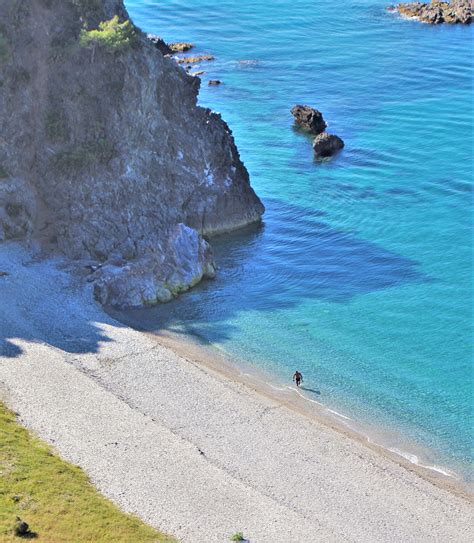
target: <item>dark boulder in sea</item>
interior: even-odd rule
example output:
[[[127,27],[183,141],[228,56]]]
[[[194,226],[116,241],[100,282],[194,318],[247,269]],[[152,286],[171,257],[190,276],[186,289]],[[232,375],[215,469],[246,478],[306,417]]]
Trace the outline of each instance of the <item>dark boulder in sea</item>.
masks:
[[[405,17],[415,18],[421,22],[432,24],[440,24],[444,23],[451,24],[469,24],[472,22],[473,0],[452,0],[449,2],[442,2],[434,0],[428,3],[418,2],[401,3],[392,8]]]
[[[219,80],[209,80],[208,85],[211,86],[216,86],[221,85],[221,81]]]
[[[316,157],[321,158],[330,157],[339,151],[344,147],[344,143],[342,139],[338,136],[323,132],[316,137],[313,143],[313,147]]]
[[[321,112],[307,105],[296,105],[290,110],[295,119],[297,125],[311,133],[316,135],[322,133],[326,129],[327,125],[323,118]]]

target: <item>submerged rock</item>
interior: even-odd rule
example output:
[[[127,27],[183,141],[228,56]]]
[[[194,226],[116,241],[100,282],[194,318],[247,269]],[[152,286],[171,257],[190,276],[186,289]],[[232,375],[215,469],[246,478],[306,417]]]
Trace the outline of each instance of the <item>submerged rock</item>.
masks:
[[[453,24],[470,24],[472,20],[473,3],[472,0],[452,0],[449,2],[442,2],[434,0],[428,3],[418,2],[400,3],[393,8],[404,16],[417,19],[422,22],[432,24],[440,24],[444,23]]]
[[[313,147],[316,157],[321,158],[330,157],[339,151],[344,147],[344,143],[342,139],[336,135],[332,135],[326,132],[323,132],[316,137],[313,143]]]
[[[147,304],[164,301],[214,273],[212,251],[202,236],[229,231],[260,220],[264,208],[250,185],[248,172],[240,159],[231,131],[219,115],[197,105],[200,79],[189,75],[129,21],[122,0],[91,2],[30,0],[26,10],[21,2],[0,2],[0,210],[0,239],[33,238],[46,247],[83,262],[96,261],[98,270],[89,276],[97,283],[96,294],[102,302],[120,306]]]
[[[188,64],[197,63],[203,61],[211,61],[215,60],[215,57],[211,55],[200,55],[196,56],[179,58],[177,60],[178,64]]]
[[[221,81],[219,80],[209,80],[208,85],[211,86],[216,86],[221,85]]]
[[[176,42],[174,43],[169,43],[168,46],[173,52],[184,52],[188,51],[194,47],[194,44],[187,42]]]
[[[326,129],[327,125],[323,118],[321,112],[307,105],[296,105],[290,110],[295,119],[297,125],[311,133],[316,135],[322,133]]]

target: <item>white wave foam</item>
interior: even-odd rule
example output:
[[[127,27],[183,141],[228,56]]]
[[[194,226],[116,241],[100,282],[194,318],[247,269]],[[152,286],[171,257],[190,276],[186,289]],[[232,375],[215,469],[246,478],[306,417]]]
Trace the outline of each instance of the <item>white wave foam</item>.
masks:
[[[331,409],[327,408],[327,412],[328,411],[344,419],[349,420],[353,420],[353,419],[338,412]]]
[[[368,442],[381,447],[409,461],[409,462],[422,468],[434,471],[448,477],[459,479],[459,476],[454,472],[442,467],[435,465],[430,465],[421,463],[419,457],[415,454],[404,451],[395,447],[385,447],[374,441],[368,436],[366,436]],[[265,383],[274,390],[285,391],[289,390],[297,394],[306,401],[325,407],[326,411],[346,420],[353,421],[353,419],[336,411],[324,406],[323,404],[306,396],[299,391],[298,388],[288,385],[282,387],[278,387],[270,383]],[[252,375],[247,373],[241,372],[241,375],[245,375],[253,378],[259,381],[264,382]]]
[[[437,472],[442,474],[448,477],[459,479],[458,475],[454,472],[442,467],[435,465],[429,465],[421,463],[418,456],[414,454],[403,451],[397,448],[392,448],[388,447],[388,450],[404,458],[410,462],[422,468]]]

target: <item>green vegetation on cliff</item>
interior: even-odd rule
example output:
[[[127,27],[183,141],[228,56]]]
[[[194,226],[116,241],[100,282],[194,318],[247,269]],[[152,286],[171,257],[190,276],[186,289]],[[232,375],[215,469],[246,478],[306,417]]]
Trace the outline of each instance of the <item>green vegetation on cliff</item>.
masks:
[[[9,50],[5,36],[3,35],[1,31],[0,32],[0,64],[1,64],[7,61],[9,57]]]
[[[110,20],[101,22],[98,29],[89,30],[85,29],[81,30],[80,41],[81,45],[88,47],[96,45],[101,45],[110,51],[118,51],[123,50],[132,46],[137,42],[137,32],[135,28],[129,20],[120,23],[117,15]]]
[[[159,533],[136,518],[120,511],[112,503],[97,492],[81,469],[62,460],[52,452],[48,446],[32,436],[16,422],[14,414],[9,411],[0,402],[0,541],[7,543],[21,540],[12,533],[16,517],[19,517],[28,523],[31,531],[37,534],[39,541],[46,543],[58,543],[74,541],[76,543],[96,542],[133,543],[175,543],[174,539]]]

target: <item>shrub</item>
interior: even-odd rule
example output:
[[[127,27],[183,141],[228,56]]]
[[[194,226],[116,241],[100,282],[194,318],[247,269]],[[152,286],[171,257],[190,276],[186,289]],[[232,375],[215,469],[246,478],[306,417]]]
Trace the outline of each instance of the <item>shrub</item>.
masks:
[[[7,170],[0,164],[0,180],[3,179],[5,179],[9,177],[9,174]]]
[[[31,82],[31,76],[29,72],[23,67],[20,66],[10,70],[10,82],[13,88],[17,89],[26,85]]]
[[[66,140],[68,136],[68,132],[64,118],[60,111],[54,110],[50,110],[46,112],[45,124],[45,128],[46,134],[49,140],[53,142],[61,142]]]
[[[82,29],[80,36],[80,42],[83,47],[92,47],[96,45],[100,45],[112,52],[126,49],[134,45],[137,41],[138,34],[135,28],[129,20],[120,23],[117,15],[110,20],[101,22],[98,29],[92,30]]]
[[[88,150],[84,148],[80,148],[70,151],[65,151],[60,153],[55,156],[55,160],[58,167],[63,170],[73,170],[82,169],[88,166],[94,162],[94,157],[92,153]]]
[[[246,541],[246,540],[242,532],[236,532],[230,539],[231,541],[236,542],[242,542]]]
[[[65,170],[69,173],[70,170],[80,170],[97,163],[105,163],[113,157],[114,153],[114,146],[104,138],[100,138],[95,142],[86,143],[72,150],[59,153],[55,156],[55,160],[56,164],[60,169]]]
[[[0,64],[2,64],[8,61],[10,54],[9,48],[5,37],[0,31]]]

